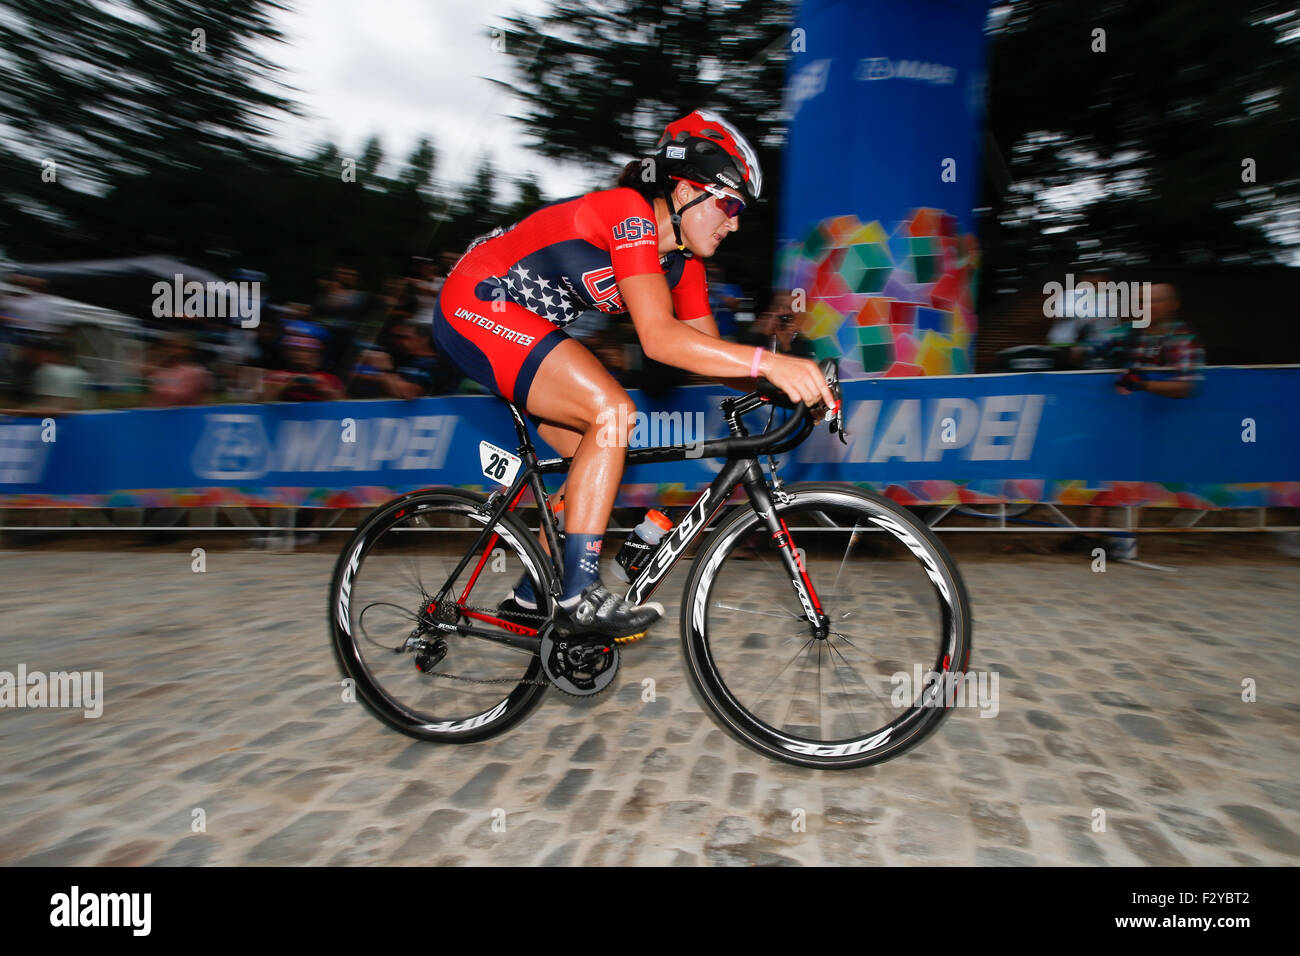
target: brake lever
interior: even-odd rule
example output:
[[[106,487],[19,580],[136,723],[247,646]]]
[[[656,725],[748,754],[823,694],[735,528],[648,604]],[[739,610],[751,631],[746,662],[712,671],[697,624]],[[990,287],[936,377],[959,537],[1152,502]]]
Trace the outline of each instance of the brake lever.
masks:
[[[843,399],[838,374],[838,360],[834,358],[827,358],[820,364],[827,383],[835,399],[835,405],[826,409],[824,421],[829,422],[830,433],[838,435],[842,444],[847,445],[847,437],[844,427]]]

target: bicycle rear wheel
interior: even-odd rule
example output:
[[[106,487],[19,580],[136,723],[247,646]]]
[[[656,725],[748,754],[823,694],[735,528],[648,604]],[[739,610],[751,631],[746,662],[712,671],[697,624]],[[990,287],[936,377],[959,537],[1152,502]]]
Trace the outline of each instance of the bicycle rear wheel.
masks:
[[[489,520],[481,507],[485,497],[454,489],[438,489],[407,494],[377,509],[352,536],[337,562],[330,589],[329,610],[334,650],[345,676],[353,679],[364,704],[385,723],[413,737],[436,742],[467,743],[500,734],[524,718],[538,705],[546,689],[539,656],[531,651],[436,628],[435,620],[472,625],[505,635],[507,630],[469,616],[470,612],[494,616],[496,605],[507,596],[522,574],[528,574],[539,597],[538,624],[550,613],[549,562],[534,537],[517,517],[507,513],[454,581],[447,600],[435,606],[432,601]],[[473,587],[462,603],[458,601],[473,577]]]
[[[748,746],[772,758],[802,766],[846,769],[884,761],[913,747],[936,728],[951,705],[969,657],[971,621],[968,598],[956,566],[934,533],[907,511],[879,496],[844,486],[807,485],[788,488],[789,500],[777,505],[830,625],[824,639],[814,636],[770,532],[752,508],[738,509],[711,534],[694,562],[682,603],[682,639],[689,672],[702,698],[725,728]]]

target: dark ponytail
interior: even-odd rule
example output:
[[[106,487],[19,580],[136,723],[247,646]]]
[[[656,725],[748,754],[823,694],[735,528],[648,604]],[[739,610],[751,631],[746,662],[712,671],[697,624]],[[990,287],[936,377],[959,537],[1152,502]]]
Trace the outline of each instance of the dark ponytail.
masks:
[[[637,192],[653,206],[655,199],[663,195],[660,184],[652,178],[647,182],[643,176],[643,159],[634,159],[625,165],[618,178],[616,185],[621,188],[629,188]]]

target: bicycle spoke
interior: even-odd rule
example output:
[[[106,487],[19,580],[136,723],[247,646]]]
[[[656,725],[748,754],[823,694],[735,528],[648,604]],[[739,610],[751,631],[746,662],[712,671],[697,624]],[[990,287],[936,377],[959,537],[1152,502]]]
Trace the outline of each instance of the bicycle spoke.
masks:
[[[869,682],[863,679],[859,673],[840,650],[828,642],[828,647],[832,653],[838,653],[845,666],[860,683],[865,690],[879,698],[880,694],[874,690]]]
[[[861,523],[855,523],[839,565],[836,576],[831,588],[831,595],[837,599],[839,596],[839,585],[852,548],[857,543],[860,533]]]
[[[817,725],[819,730],[823,729],[822,716],[821,673],[822,649],[822,643],[820,640],[817,645],[818,656],[817,661]]]
[[[790,666],[799,656],[807,645],[806,642],[796,653],[794,658],[791,659],[772,680],[760,695],[759,700],[760,704],[767,699],[767,695],[771,688],[780,678]],[[809,642],[814,639],[809,637]],[[755,710],[759,709],[756,705]]]
[[[838,667],[832,666],[832,671],[839,682],[843,693],[846,705],[850,706],[850,715],[855,733],[862,733],[857,720],[857,710],[852,708],[851,703],[852,698]],[[847,663],[842,654],[840,658],[845,660],[845,664],[859,681],[862,681],[860,677]],[[828,641],[828,648],[832,656],[838,652]]]
[[[771,617],[783,620],[789,620],[798,621],[803,619],[803,614],[788,614],[784,615],[744,608],[719,602],[714,602],[709,606],[721,609],[737,611],[758,616]]]
[[[786,715],[783,721],[777,728],[783,731],[790,726],[789,716],[797,697],[802,674],[797,671],[796,674],[794,692],[791,696],[790,703],[787,708]],[[796,661],[815,639],[811,637],[808,642],[800,648],[800,651],[796,653]]]

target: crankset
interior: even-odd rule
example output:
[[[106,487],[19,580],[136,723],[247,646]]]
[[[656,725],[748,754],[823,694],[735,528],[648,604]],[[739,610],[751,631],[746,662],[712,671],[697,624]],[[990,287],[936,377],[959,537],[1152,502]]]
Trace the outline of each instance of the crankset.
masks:
[[[563,692],[575,696],[592,696],[607,688],[614,678],[620,663],[619,649],[615,640],[599,637],[585,637],[581,635],[556,638],[551,624],[547,622],[538,633],[541,639],[540,654],[542,669],[553,685]]]

